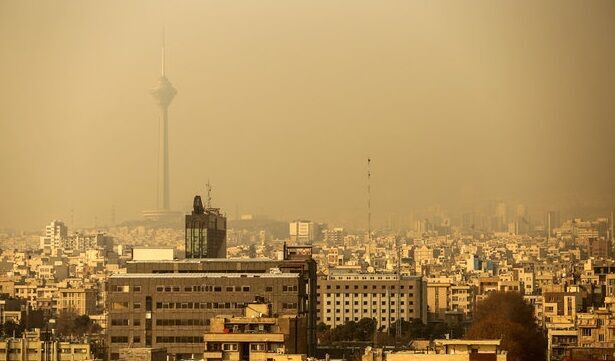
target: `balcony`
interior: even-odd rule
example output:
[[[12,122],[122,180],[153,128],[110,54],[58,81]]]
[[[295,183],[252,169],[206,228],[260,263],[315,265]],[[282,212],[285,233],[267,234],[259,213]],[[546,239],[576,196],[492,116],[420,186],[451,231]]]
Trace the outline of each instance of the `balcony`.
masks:
[[[222,359],[222,351],[205,351],[203,354],[203,358],[206,359]]]
[[[204,336],[204,341],[207,342],[284,342],[284,333],[206,333]]]

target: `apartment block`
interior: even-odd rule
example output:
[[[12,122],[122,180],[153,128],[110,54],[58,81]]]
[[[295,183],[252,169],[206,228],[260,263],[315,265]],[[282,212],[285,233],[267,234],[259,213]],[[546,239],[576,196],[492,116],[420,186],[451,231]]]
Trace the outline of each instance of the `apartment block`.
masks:
[[[318,322],[322,322],[330,326],[335,327],[349,321],[358,321],[363,318],[376,318],[378,327],[388,329],[397,319],[406,320],[418,318],[427,323],[426,285],[421,276],[400,276],[393,274],[333,273],[318,281],[318,297],[319,301],[318,314]]]
[[[307,354],[307,329],[306,318],[289,315],[274,316],[271,312],[272,306],[266,303],[250,303],[244,309],[244,313],[240,316],[231,317],[227,316],[218,316],[211,320],[210,330],[204,334],[205,350],[202,359],[210,361],[224,360],[235,361],[245,360],[258,361],[267,361],[277,354]]]

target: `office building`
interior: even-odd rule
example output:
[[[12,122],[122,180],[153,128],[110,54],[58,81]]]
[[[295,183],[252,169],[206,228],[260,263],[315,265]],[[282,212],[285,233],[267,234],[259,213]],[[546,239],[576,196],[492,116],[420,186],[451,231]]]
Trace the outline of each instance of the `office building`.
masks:
[[[127,273],[110,276],[108,283],[108,301],[109,317],[107,338],[110,359],[119,358],[119,350],[128,346],[141,347],[165,348],[172,356],[201,358],[204,351],[203,334],[209,330],[210,320],[218,315],[241,316],[246,305],[258,300],[271,304],[271,314],[294,316],[305,319],[307,354],[313,354],[316,341],[315,331],[316,283],[316,264],[311,257],[311,249],[303,247],[284,247],[284,259],[277,261],[266,259],[188,259],[179,261],[127,262]]]
[[[306,220],[296,220],[289,223],[289,238],[291,243],[300,244],[312,244],[317,238],[317,233],[319,228],[314,222]]]
[[[189,259],[192,258],[226,258],[226,217],[220,213],[220,210],[216,208],[204,208],[200,196],[196,195],[194,199],[192,213],[185,216],[185,257]]]
[[[419,319],[427,323],[426,294],[426,286],[421,277],[411,276],[399,276],[395,274],[334,273],[320,279],[317,286],[319,303],[317,320],[333,328],[350,321],[358,321],[363,318],[375,318],[377,322],[377,327],[387,329],[398,319],[404,320]]]

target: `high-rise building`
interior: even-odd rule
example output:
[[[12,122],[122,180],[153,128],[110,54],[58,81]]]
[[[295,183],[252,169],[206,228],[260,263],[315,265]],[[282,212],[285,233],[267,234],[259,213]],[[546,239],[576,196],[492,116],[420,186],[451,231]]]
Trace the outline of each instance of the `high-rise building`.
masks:
[[[318,228],[312,221],[304,220],[296,220],[289,223],[289,237],[290,241],[294,243],[305,244],[312,244],[316,239],[316,232]]]
[[[40,248],[44,253],[49,254],[56,253],[61,246],[62,240],[67,238],[68,234],[68,229],[66,225],[61,221],[57,220],[53,220],[50,224],[46,226],[45,231],[45,236],[40,237]]]
[[[226,217],[220,213],[219,208],[204,208],[200,196],[196,195],[194,199],[192,213],[185,216],[185,258],[226,258]]]
[[[561,226],[560,219],[560,215],[558,211],[548,211],[547,213],[546,228],[547,234],[547,238],[551,238],[554,234],[554,229],[558,228]]]

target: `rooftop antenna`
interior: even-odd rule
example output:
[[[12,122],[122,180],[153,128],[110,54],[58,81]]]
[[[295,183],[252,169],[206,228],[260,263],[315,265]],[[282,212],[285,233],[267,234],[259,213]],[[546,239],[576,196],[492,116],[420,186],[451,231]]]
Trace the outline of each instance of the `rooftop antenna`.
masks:
[[[212,189],[209,179],[206,185],[207,194],[206,203],[206,208],[209,209],[211,208],[211,199],[212,201],[211,193]]]

